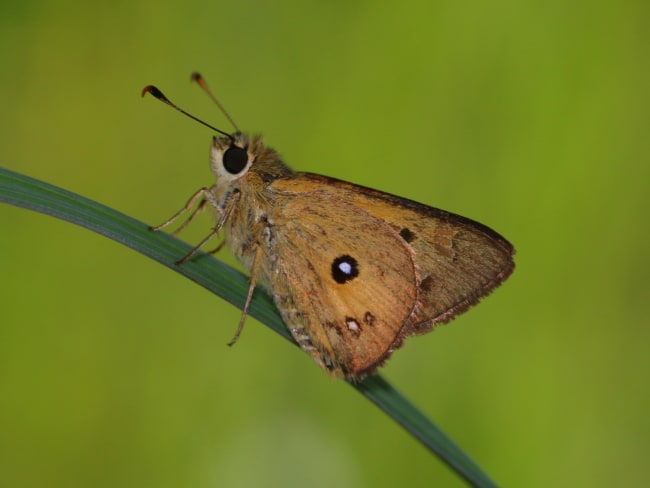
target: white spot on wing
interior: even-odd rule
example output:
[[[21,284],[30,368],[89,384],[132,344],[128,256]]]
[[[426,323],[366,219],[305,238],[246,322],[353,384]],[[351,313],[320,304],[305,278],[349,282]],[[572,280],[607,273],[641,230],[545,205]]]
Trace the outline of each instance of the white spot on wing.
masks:
[[[359,332],[360,328],[358,323],[355,319],[351,318],[347,318],[346,320],[346,324],[348,328],[351,332]]]

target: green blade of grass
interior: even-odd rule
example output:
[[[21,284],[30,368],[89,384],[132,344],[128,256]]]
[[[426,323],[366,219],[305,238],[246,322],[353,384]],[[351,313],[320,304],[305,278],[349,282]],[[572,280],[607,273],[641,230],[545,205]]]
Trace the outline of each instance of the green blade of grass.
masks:
[[[210,256],[203,253],[179,267],[173,263],[191,250],[192,246],[166,233],[151,232],[146,224],[86,198],[51,185],[0,167],[0,201],[53,216],[89,229],[123,244],[157,261],[190,279],[241,309],[244,303],[248,288],[248,277]],[[351,386],[377,406],[447,464],[470,485],[480,487],[492,487],[496,486],[484,472],[438,428],[403,396],[379,375],[373,375],[358,383],[349,382]],[[271,299],[264,292],[256,291],[248,313],[295,345],[293,339],[283,323]]]

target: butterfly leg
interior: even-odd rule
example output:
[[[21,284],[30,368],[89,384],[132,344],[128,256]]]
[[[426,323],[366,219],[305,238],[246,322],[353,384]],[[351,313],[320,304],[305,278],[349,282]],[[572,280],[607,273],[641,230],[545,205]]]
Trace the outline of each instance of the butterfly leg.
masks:
[[[233,192],[233,193],[226,202],[224,211],[221,208],[213,193],[209,190],[204,188],[192,196],[192,197],[186,206],[188,208],[192,206],[191,202],[197,198],[200,193],[205,197],[204,202],[208,203],[216,209],[219,213],[219,219],[216,225],[208,235],[188,253],[175,263],[177,266],[183,264],[196,254],[207,242],[217,235],[228,218],[239,198],[239,192]],[[211,254],[218,251],[223,246],[223,242],[214,250],[209,252]],[[180,215],[182,211],[177,214]]]
[[[249,287],[239,323],[234,336],[227,346],[233,346],[237,341],[242,331],[255,288],[257,279],[257,273],[260,262],[261,252],[261,248],[258,246],[256,250],[250,272],[250,278]]]
[[[202,213],[205,209],[207,201],[206,199],[202,199],[194,210],[190,212],[189,216],[185,220],[181,225],[171,233],[176,236],[182,232],[194,219],[198,215]],[[154,229],[157,230],[159,229]]]
[[[158,231],[167,227],[173,223],[185,213],[189,212],[199,198],[203,198],[202,199],[196,208],[191,212],[186,220],[182,223],[180,227],[173,232],[175,236],[184,229],[194,218],[196,216],[205,210],[205,206],[208,202],[213,206],[218,209],[218,205],[214,201],[214,196],[211,192],[211,189],[203,187],[193,194],[184,206],[170,218],[166,221],[159,225],[150,227],[151,231]]]
[[[207,254],[212,255],[216,254],[217,253],[223,248],[226,242],[224,241],[226,240],[222,240],[216,247],[208,251],[206,251]]]

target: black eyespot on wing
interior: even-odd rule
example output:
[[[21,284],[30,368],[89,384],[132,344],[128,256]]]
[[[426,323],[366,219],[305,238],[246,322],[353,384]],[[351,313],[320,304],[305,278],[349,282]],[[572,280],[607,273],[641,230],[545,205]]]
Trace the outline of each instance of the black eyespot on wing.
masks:
[[[427,293],[431,291],[434,287],[434,279],[430,276],[428,276],[425,278],[420,282],[419,287],[422,292]]]
[[[342,284],[357,277],[359,273],[359,268],[356,259],[348,255],[342,255],[333,260],[331,270],[333,279],[338,283]]]
[[[226,170],[227,171],[232,174],[238,174],[245,168],[248,162],[248,155],[246,150],[232,144],[223,154],[223,165]]]
[[[402,238],[408,243],[410,243],[416,238],[416,234],[414,233],[409,229],[405,227],[401,229],[399,233]]]

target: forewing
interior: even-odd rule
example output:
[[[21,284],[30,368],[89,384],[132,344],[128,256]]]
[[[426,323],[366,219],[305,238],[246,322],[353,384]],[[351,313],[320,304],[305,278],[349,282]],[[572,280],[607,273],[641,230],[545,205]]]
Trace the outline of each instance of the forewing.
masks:
[[[322,366],[337,376],[359,377],[372,370],[388,356],[404,325],[412,315],[417,301],[417,281],[413,253],[391,226],[356,205],[336,199],[320,187],[314,191],[293,193],[289,198],[278,198],[269,219],[275,263],[271,287],[276,303],[295,338]]]
[[[353,207],[392,230],[400,244],[392,247],[405,247],[414,255],[416,284],[413,293],[417,296],[415,308],[403,325],[401,336],[427,331],[436,323],[445,322],[475,303],[508,277],[514,268],[513,247],[507,240],[491,229],[467,218],[385,193],[337,180],[317,175],[303,173],[291,179],[279,180],[274,184],[278,190],[296,195],[318,192],[331,202],[340,202]]]

